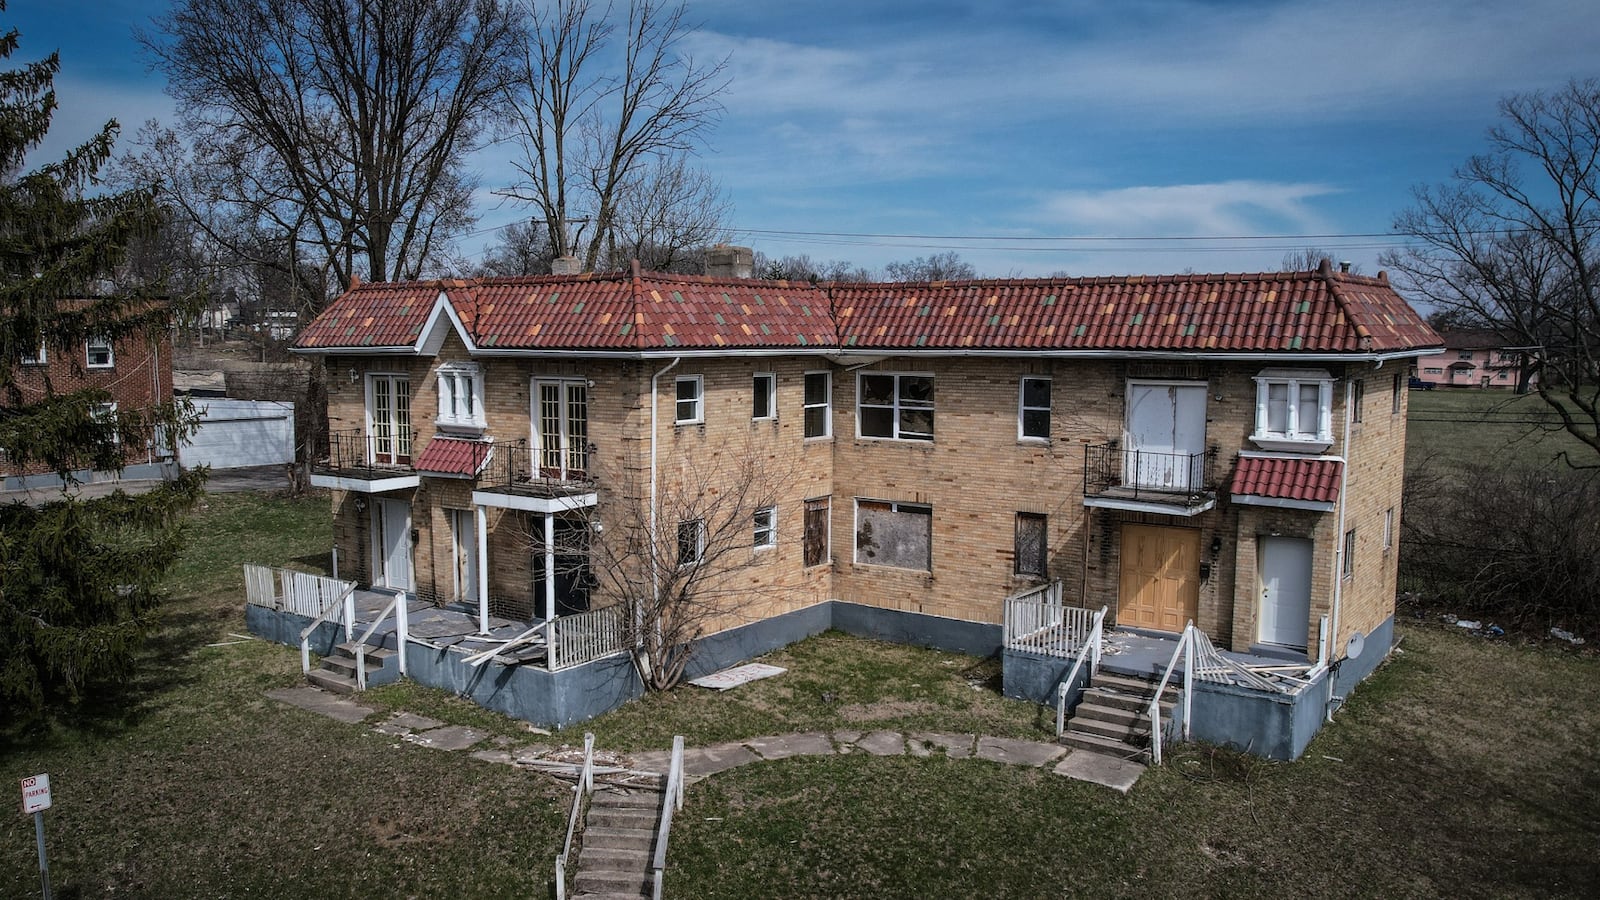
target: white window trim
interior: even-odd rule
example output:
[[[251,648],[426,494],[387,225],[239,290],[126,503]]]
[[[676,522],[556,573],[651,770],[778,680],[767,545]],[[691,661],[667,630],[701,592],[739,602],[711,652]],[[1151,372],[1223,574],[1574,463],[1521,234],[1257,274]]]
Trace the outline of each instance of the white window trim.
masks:
[[[1356,529],[1352,528],[1345,532],[1341,548],[1341,578],[1345,580],[1353,580],[1355,566],[1355,552],[1357,543],[1356,534]]]
[[[697,518],[679,522],[676,544],[679,558],[677,562],[679,568],[685,568],[701,563],[705,557],[707,541],[707,526],[703,519]],[[697,543],[694,557],[690,559],[682,559],[682,531],[687,525],[695,528],[696,539]]]
[[[674,425],[686,425],[703,424],[705,420],[705,399],[703,377],[699,375],[677,376],[674,380],[673,396],[674,408]],[[682,418],[679,413],[679,404],[687,401],[679,400],[679,387],[685,383],[693,383],[695,387],[695,396],[692,401],[693,405],[693,414],[691,418]]]
[[[440,428],[482,431],[486,426],[483,399],[483,380],[478,365],[472,364],[450,363],[439,367],[436,379],[437,403],[435,425]],[[457,392],[462,379],[468,379],[470,390],[468,397],[471,407],[471,415],[464,417],[446,414],[446,381],[451,384],[449,390],[453,396]]]
[[[42,340],[36,353],[31,355],[25,355],[19,360],[20,365],[27,366],[42,366],[48,364],[48,359],[47,346]]]
[[[1395,512],[1394,508],[1390,507],[1385,511],[1385,515],[1383,527],[1383,548],[1386,553],[1393,548],[1394,538]]]
[[[767,379],[766,396],[768,414],[764,416],[756,416],[752,413],[752,421],[772,421],[778,418],[777,399],[777,379],[774,372],[755,372],[752,377],[752,401],[753,403],[756,386],[762,378]]]
[[[822,434],[805,436],[803,440],[824,440],[832,438],[832,372],[827,370],[812,370],[804,373],[802,380],[802,435],[806,426],[806,414],[809,410],[819,408],[823,410],[823,430]],[[824,401],[819,404],[807,402],[805,398],[805,381],[814,375],[822,377],[824,388]]]
[[[892,569],[904,572],[915,572],[932,573],[933,541],[933,508],[932,504],[888,500],[872,497],[854,497],[853,511],[854,519],[851,533],[852,561],[855,565],[886,569]],[[860,531],[860,505],[863,502],[886,504],[890,506],[892,512],[900,512],[905,506],[927,511],[929,522],[928,568],[915,568],[862,561],[860,557],[859,537]]]
[[[1257,390],[1255,410],[1255,428],[1249,439],[1263,450],[1322,452],[1333,445],[1331,411],[1334,379],[1331,374],[1323,370],[1295,369],[1265,369],[1253,377]],[[1319,399],[1317,436],[1313,438],[1297,437],[1294,430],[1299,423],[1299,386],[1305,383],[1316,383],[1319,388]],[[1268,432],[1268,387],[1273,384],[1287,385],[1287,401],[1290,405],[1287,424],[1290,429],[1287,433]]]
[[[1023,376],[1019,381],[1018,396],[1017,435],[1019,442],[1038,443],[1049,443],[1051,437],[1049,423],[1047,419],[1047,433],[1043,435],[1029,435],[1025,433],[1024,423],[1025,415],[1028,411],[1043,410],[1049,418],[1053,411],[1054,394],[1052,380],[1049,376]],[[1029,407],[1025,405],[1026,386],[1029,381],[1040,381],[1050,386],[1050,406],[1042,407]]]
[[[922,444],[930,444],[934,442],[937,430],[936,401],[932,401],[927,407],[903,407],[907,409],[926,409],[935,414],[934,430],[925,436],[903,437],[900,428],[900,413],[902,409],[899,387],[900,378],[925,378],[935,383],[935,376],[932,372],[863,370],[857,372],[856,395],[856,437],[861,440],[888,441]],[[862,383],[865,377],[892,377],[892,404],[889,408],[874,404],[875,409],[891,409],[892,435],[865,435],[862,430]]]
[[[113,345],[111,341],[102,337],[90,337],[85,340],[85,359],[87,368],[96,369],[114,368],[115,362]],[[106,361],[102,363],[94,363],[93,358],[93,349],[99,345],[105,348]]]
[[[411,373],[374,371],[365,373],[364,417],[365,421],[365,458],[368,464],[375,463],[377,454],[377,440],[375,410],[375,382],[381,379],[389,381],[391,386],[391,417],[396,410],[394,405],[398,395],[396,388],[402,382],[407,390],[407,428],[400,429],[397,421],[389,424],[396,429],[392,438],[395,442],[391,455],[412,458],[415,448],[412,444],[412,433],[415,429],[412,413],[410,390]],[[403,431],[407,432],[403,435],[407,453],[399,453]]]
[[[93,404],[91,415],[97,420],[110,419],[114,420],[118,409],[118,404],[115,400],[110,402]],[[119,428],[113,431],[112,440],[113,444],[120,446],[122,442]]]
[[[756,510],[753,519],[753,550],[760,551],[772,549],[777,546],[777,514],[775,506],[765,506]],[[761,540],[764,531],[765,541]],[[765,516],[765,525],[761,520]]]

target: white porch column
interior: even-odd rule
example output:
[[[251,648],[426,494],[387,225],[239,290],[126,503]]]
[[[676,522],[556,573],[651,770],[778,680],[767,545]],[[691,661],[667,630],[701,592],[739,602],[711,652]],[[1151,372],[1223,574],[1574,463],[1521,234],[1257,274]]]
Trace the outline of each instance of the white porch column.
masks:
[[[487,517],[485,508],[481,505],[475,505],[476,526],[475,537],[477,564],[476,568],[480,626],[480,632],[486,635],[489,631],[489,609],[487,531]]]
[[[556,571],[556,557],[554,543],[554,527],[555,517],[553,512],[545,512],[544,517],[545,553],[545,619],[549,621],[555,617]]]

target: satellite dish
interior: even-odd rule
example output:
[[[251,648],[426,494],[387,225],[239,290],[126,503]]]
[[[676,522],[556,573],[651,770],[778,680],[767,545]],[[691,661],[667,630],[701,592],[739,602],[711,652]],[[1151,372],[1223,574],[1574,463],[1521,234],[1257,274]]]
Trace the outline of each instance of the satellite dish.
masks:
[[[1347,642],[1346,653],[1347,658],[1352,659],[1358,658],[1364,649],[1365,637],[1359,630],[1351,634]]]

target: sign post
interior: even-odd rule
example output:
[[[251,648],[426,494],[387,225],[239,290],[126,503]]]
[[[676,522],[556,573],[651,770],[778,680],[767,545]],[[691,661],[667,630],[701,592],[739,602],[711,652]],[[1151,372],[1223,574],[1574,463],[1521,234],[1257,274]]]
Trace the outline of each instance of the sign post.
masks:
[[[34,818],[43,900],[50,900],[51,895],[44,834],[43,811],[51,807],[50,781],[47,773],[21,779],[22,803],[22,810],[25,815],[31,814]]]

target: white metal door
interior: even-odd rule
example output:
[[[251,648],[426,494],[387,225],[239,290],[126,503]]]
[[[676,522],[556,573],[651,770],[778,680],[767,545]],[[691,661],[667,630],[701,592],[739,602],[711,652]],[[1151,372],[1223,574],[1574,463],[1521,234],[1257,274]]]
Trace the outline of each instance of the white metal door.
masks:
[[[1128,388],[1126,447],[1124,465],[1124,481],[1138,486],[1177,491],[1190,490],[1193,478],[1189,455],[1204,453],[1206,387],[1202,384],[1130,383]]]
[[[1262,599],[1259,620],[1259,638],[1260,642],[1303,649],[1307,647],[1310,609],[1310,591],[1312,571],[1312,541],[1282,537],[1261,537],[1259,545],[1259,569]]]
[[[476,601],[478,583],[475,514],[470,510],[449,510],[453,541],[453,567],[455,575],[455,596],[461,600]]]
[[[376,566],[375,585],[400,590],[411,590],[411,552],[409,502],[398,500],[378,499],[373,506]]]

